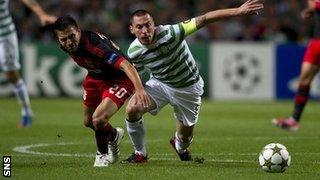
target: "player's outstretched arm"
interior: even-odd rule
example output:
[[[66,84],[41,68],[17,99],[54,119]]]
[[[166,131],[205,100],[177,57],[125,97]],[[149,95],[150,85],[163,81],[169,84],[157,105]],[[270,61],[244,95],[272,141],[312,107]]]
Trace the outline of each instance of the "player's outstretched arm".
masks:
[[[316,9],[316,4],[315,0],[307,0],[307,5],[305,9],[303,9],[301,13],[301,17],[304,19],[309,19],[315,11]],[[320,8],[319,6],[318,8]]]
[[[43,26],[45,25],[54,23],[58,17],[50,15],[45,12],[37,2],[36,0],[21,0],[22,2],[36,14],[40,20],[40,21]]]
[[[142,103],[143,107],[148,107],[151,103],[151,101],[142,84],[142,82],[137,71],[136,70],[133,65],[126,60],[124,60],[119,65],[121,70],[123,70],[132,82],[135,88],[135,96],[136,103]]]
[[[195,18],[196,25],[197,29],[199,29],[209,24],[214,22],[225,18],[238,16],[255,14],[260,10],[263,8],[263,4],[259,1],[261,0],[247,0],[246,2],[239,7],[237,8],[220,9],[220,10],[211,11],[203,15],[201,15]]]

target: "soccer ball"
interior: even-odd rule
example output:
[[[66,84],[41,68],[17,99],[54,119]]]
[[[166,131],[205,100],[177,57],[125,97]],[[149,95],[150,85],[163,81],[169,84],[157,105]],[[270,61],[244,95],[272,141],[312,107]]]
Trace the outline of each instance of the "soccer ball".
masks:
[[[262,150],[259,155],[259,163],[261,167],[264,171],[269,172],[275,173],[284,172],[290,165],[291,161],[291,157],[287,149],[284,145],[277,143],[273,143],[266,145]]]

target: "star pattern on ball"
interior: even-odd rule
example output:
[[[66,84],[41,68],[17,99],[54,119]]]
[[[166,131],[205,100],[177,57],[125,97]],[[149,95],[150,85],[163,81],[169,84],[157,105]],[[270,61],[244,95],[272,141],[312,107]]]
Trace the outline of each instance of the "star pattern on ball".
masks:
[[[279,148],[276,144],[275,147],[271,148],[273,150],[273,154],[272,155],[276,154],[276,153],[280,154],[280,151],[283,149]]]
[[[285,168],[289,166],[288,165],[289,158],[286,160],[282,158],[282,163],[278,165],[282,166],[281,167],[281,172],[285,171]]]
[[[290,165],[291,158],[288,151],[285,146],[281,145],[283,144],[274,143],[270,143],[264,147],[260,153],[259,158],[260,165],[263,169],[264,171],[268,172],[277,173],[281,172],[281,173],[286,171],[286,170]]]
[[[265,166],[270,170],[271,170],[271,166],[274,164],[269,160],[266,160],[265,158],[265,163],[262,165]]]

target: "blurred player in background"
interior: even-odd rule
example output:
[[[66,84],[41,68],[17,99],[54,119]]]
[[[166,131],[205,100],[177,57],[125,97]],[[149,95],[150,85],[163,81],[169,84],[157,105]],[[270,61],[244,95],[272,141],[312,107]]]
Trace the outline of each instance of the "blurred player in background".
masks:
[[[162,25],[155,27],[154,21],[150,13],[144,10],[137,10],[131,16],[130,32],[137,37],[131,44],[128,50],[128,54],[131,61],[140,73],[144,70],[151,72],[151,78],[147,82],[145,88],[152,101],[151,106],[147,107],[142,106],[135,98],[130,99],[127,109],[127,130],[134,147],[134,153],[128,158],[121,163],[142,163],[147,162],[147,153],[145,139],[145,129],[144,125],[143,114],[148,112],[155,116],[165,105],[170,104],[173,108],[176,121],[176,130],[175,135],[171,138],[170,143],[181,161],[188,161],[192,160],[191,154],[188,148],[193,139],[193,133],[194,127],[197,121],[201,103],[201,96],[203,92],[204,83],[200,75],[195,61],[184,39],[189,35],[209,24],[225,18],[234,17],[245,15],[257,14],[257,11],[264,7],[258,0],[249,0],[237,8],[223,9],[209,12],[184,22],[172,25]]]
[[[13,86],[13,91],[18,100],[22,107],[21,112],[21,121],[19,125],[21,127],[29,127],[32,121],[33,113],[31,109],[29,97],[26,85],[21,76],[19,72],[20,68],[19,57],[18,41],[17,36],[16,29],[9,11],[9,0],[0,0],[0,70],[4,71],[9,81]],[[20,0],[35,13],[43,26],[49,23],[53,23],[57,17],[46,14],[43,10],[35,0]]]
[[[103,34],[89,31],[82,31],[78,26],[75,20],[69,16],[64,16],[57,19],[53,27],[54,33],[60,45],[61,49],[68,53],[79,66],[84,68],[89,72],[83,81],[84,117],[84,125],[94,130],[98,149],[94,165],[96,167],[100,167],[107,166],[117,161],[120,152],[119,147],[120,142],[124,135],[124,130],[121,128],[113,128],[109,122],[110,118],[119,110],[124,103],[131,95],[135,88],[135,101],[142,103],[143,107],[148,107],[150,100],[145,91],[139,76],[136,70],[126,59],[115,44],[107,37]]]
[[[294,109],[291,117],[287,118],[277,118],[272,120],[273,124],[281,128],[293,131],[299,130],[299,124],[302,113],[304,108],[308,101],[309,97],[310,85],[315,76],[319,72],[320,64],[320,0],[307,0],[307,7],[302,11],[301,16],[304,20],[310,19],[313,15],[315,20],[314,33],[314,38],[310,40],[305,53],[304,56],[299,79],[298,88],[294,100]]]

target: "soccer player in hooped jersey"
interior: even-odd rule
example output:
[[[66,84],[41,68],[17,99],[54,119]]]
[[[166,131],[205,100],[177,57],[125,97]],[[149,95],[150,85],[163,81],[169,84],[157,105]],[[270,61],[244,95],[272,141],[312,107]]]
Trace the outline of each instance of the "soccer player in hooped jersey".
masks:
[[[121,163],[142,163],[147,162],[147,152],[145,142],[145,132],[143,114],[149,111],[152,115],[156,115],[165,105],[170,104],[173,108],[176,121],[176,131],[170,143],[174,150],[182,161],[188,161],[192,160],[191,154],[188,148],[193,139],[193,130],[198,119],[198,115],[201,103],[201,96],[203,93],[203,81],[199,74],[198,68],[185,40],[186,37],[206,25],[225,18],[246,15],[257,14],[257,11],[263,8],[263,4],[256,0],[249,0],[237,8],[223,9],[209,12],[184,22],[172,25],[162,25],[155,27],[154,21],[150,13],[145,10],[137,10],[131,16],[130,32],[137,37],[131,44],[128,50],[128,54],[131,61],[135,66],[139,72],[147,70],[151,73],[151,77],[146,83],[145,87],[148,94],[151,98],[151,106],[145,107],[133,98],[129,101],[126,111],[127,115],[126,124],[127,122],[127,130],[134,147],[134,153],[128,158]]]
[[[123,128],[113,128],[109,122],[110,119],[124,103],[128,97],[130,97],[135,89],[135,101],[140,102],[145,108],[150,104],[150,100],[146,93],[136,70],[126,59],[115,44],[107,37],[102,34],[94,32],[80,30],[75,20],[69,16],[64,16],[57,19],[53,27],[54,33],[62,49],[69,54],[78,65],[86,69],[88,73],[83,82],[83,86],[84,92],[83,96],[84,102],[84,125],[94,130],[98,149],[94,165],[96,167],[101,167],[108,166],[116,162],[119,156],[119,145],[124,133]]]
[[[19,53],[18,40],[15,26],[9,10],[9,0],[1,0],[0,3],[0,66],[0,71],[4,71],[6,75],[13,88],[13,92],[21,105],[21,120],[19,123],[19,127],[30,127],[32,123],[33,113],[31,108],[30,101],[26,85],[24,81],[21,76],[19,71],[21,67],[19,61]],[[21,0],[21,2],[31,10],[39,19],[42,25],[50,24],[55,22],[56,18],[57,17],[47,14],[37,2],[36,0]]]
[[[273,124],[281,128],[292,131],[297,131],[299,128],[299,124],[302,113],[304,108],[308,101],[309,97],[310,86],[314,78],[319,71],[320,65],[320,0],[307,0],[307,7],[302,11],[301,16],[304,20],[310,19],[313,15],[315,23],[314,30],[314,37],[310,40],[303,58],[299,80],[298,87],[294,100],[294,107],[293,112],[289,118],[276,118],[272,120]]]

